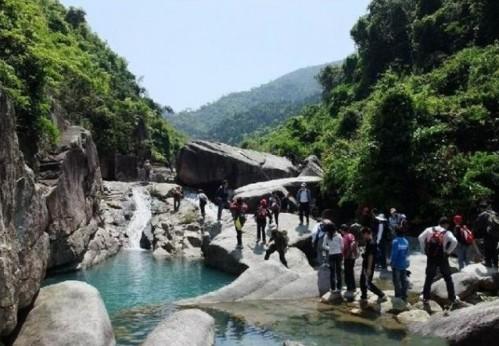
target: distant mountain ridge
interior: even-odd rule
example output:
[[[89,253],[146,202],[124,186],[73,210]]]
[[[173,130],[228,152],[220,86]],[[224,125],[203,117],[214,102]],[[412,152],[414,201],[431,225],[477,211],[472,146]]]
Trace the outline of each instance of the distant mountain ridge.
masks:
[[[231,144],[238,144],[247,136],[268,127],[276,126],[301,110],[304,106],[319,103],[322,89],[315,77],[328,63],[299,69],[260,86],[247,91],[231,93],[194,111],[187,111],[166,115],[175,127],[193,138],[214,140]]]

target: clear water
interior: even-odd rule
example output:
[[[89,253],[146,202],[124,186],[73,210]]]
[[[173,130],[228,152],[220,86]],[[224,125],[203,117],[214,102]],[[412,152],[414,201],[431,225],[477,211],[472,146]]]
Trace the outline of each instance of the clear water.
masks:
[[[79,280],[87,282],[99,290],[110,314],[118,345],[140,345],[148,334],[158,323],[177,309],[173,303],[178,300],[196,296],[219,288],[231,282],[234,277],[206,267],[202,262],[177,260],[168,262],[156,261],[148,251],[128,251],[122,252],[108,261],[89,270],[61,275],[46,279],[44,286],[66,280]],[[342,312],[335,308],[323,306],[311,301],[298,303],[276,302],[219,305],[216,310],[207,310],[216,320],[216,344],[224,346],[281,346],[284,340],[302,341],[307,345],[389,345],[443,345],[441,341],[408,338],[398,324],[380,319],[361,319]]]

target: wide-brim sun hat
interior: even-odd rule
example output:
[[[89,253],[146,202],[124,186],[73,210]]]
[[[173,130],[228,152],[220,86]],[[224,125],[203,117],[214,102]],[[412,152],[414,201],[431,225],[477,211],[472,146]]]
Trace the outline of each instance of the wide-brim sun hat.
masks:
[[[379,214],[375,217],[375,218],[380,221],[387,221],[387,219],[383,213]]]

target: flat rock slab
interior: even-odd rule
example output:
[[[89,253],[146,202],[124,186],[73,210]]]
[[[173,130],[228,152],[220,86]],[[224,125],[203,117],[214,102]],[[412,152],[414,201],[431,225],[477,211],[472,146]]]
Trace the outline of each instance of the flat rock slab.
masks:
[[[194,141],[189,143],[180,151],[177,161],[177,172],[179,180],[184,184],[189,186],[212,185],[219,184],[226,178],[229,182],[231,187],[235,188],[256,182],[297,176],[298,172],[291,162],[286,158],[280,157],[266,153],[242,149],[224,144],[205,141]]]
[[[226,217],[222,224],[222,230],[210,243],[204,251],[205,260],[208,265],[231,274],[239,275],[248,268],[264,261],[266,247],[261,244],[257,244],[256,223],[252,216],[248,215],[247,221],[244,227],[243,240],[243,249],[237,249],[236,233],[231,217]],[[309,226],[303,225],[299,225],[299,220],[298,215],[283,213],[280,216],[280,229],[287,231],[291,246],[310,234],[315,222],[312,221]],[[303,270],[307,270],[311,269],[304,253],[297,249],[290,248],[286,254],[290,269]],[[279,261],[277,252],[271,256],[270,260],[275,262]],[[270,233],[267,228],[267,242],[270,238]]]
[[[64,346],[69,345],[82,346],[86,345],[105,346],[116,345],[110,320],[103,302],[97,289],[85,283],[77,281],[66,281],[62,283],[42,288],[34,303],[33,309],[29,313],[14,344],[16,346]]]
[[[176,312],[167,319],[159,324],[147,337],[143,345],[144,346],[209,346],[214,345],[215,331],[215,320],[209,315],[201,310],[193,309]]]
[[[397,320],[401,323],[408,326],[414,323],[423,323],[429,320],[431,318],[430,317],[429,313],[423,310],[413,310],[409,311],[406,311],[401,313],[397,315]]]

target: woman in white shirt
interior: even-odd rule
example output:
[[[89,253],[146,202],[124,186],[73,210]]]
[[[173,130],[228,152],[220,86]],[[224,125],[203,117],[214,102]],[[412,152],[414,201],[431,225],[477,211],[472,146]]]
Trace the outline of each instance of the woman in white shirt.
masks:
[[[330,270],[330,283],[331,291],[335,293],[341,293],[342,285],[342,278],[341,274],[342,270],[343,250],[343,239],[341,235],[338,231],[334,223],[331,223],[324,225],[327,235],[324,237],[323,248],[328,254]]]

